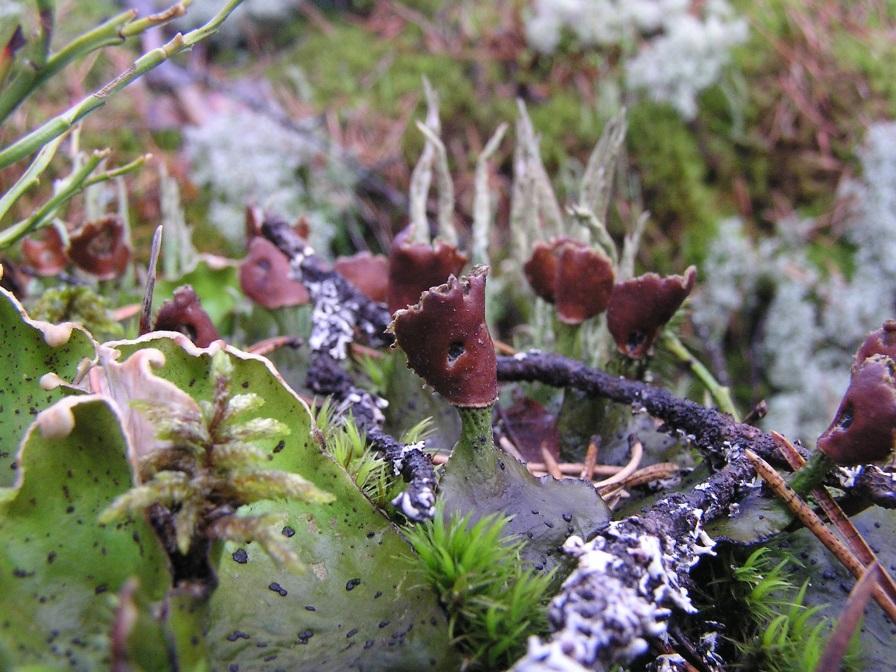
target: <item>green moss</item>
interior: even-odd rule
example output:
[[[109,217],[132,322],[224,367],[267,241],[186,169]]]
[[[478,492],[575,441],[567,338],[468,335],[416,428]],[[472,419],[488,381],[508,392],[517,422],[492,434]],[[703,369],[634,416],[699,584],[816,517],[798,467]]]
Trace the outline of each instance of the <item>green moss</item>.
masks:
[[[530,635],[543,633],[546,629],[546,604],[553,573],[537,574],[526,568],[519,556],[525,542],[506,534],[505,528],[510,519],[491,514],[473,522],[470,516],[458,517],[455,513],[449,520],[439,505],[434,519],[405,529],[406,536],[417,554],[418,568],[424,579],[435,591],[448,614],[451,636],[468,659],[466,668],[476,670],[504,670],[524,652],[526,638]]]
[[[669,106],[647,103],[636,105],[630,112],[629,121],[628,145],[633,161],[639,170],[646,205],[661,228],[679,239],[687,262],[699,262],[705,255],[709,243],[715,235],[715,223],[720,215],[715,208],[716,195],[707,183],[707,169],[695,136],[676,112]]]
[[[896,60],[896,46],[890,36],[881,31],[868,33],[860,36],[844,32],[838,35],[834,43],[834,51],[838,59],[847,67],[857,70],[866,78],[874,94],[883,98],[886,102],[886,116],[896,116],[896,80],[893,76],[891,64]]]
[[[111,312],[112,305],[108,299],[95,293],[92,289],[83,285],[70,285],[46,290],[30,311],[33,318],[53,323],[69,321],[78,323],[100,340],[123,335],[123,328],[114,318]]]
[[[312,87],[315,103],[330,109],[370,106],[372,112],[396,119],[403,113],[403,104],[410,95],[420,99],[412,117],[421,118],[425,112],[422,96],[421,78],[427,76],[439,94],[441,116],[446,130],[460,121],[478,126],[484,136],[490,134],[500,121],[512,121],[516,116],[514,100],[507,96],[489,96],[486,100],[477,93],[476,81],[492,83],[503,82],[509,77],[501,63],[464,61],[448,54],[421,52],[418,31],[410,29],[393,39],[384,40],[358,26],[341,23],[335,18],[332,32],[310,31],[298,46],[271,68],[269,75],[275,80],[285,80],[287,69],[296,65],[302,68]],[[597,135],[602,124],[596,111],[588,109],[574,91],[558,89],[542,101],[528,105],[534,123],[542,138],[542,152],[548,168],[553,168],[565,161],[571,148],[587,148]],[[409,129],[404,136],[402,149],[406,160],[413,164],[423,146],[423,136]],[[515,75],[521,85],[534,74],[524,68]]]

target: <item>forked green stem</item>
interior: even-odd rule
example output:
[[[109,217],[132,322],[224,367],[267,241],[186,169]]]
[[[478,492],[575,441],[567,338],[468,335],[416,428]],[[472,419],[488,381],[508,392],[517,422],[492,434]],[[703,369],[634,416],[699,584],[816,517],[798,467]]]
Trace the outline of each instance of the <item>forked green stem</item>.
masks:
[[[45,123],[0,152],[0,168],[5,167],[29,155],[71,128],[82,119],[103,105],[109,97],[120,91],[147,72],[174,56],[189,49],[197,43],[214,33],[227,17],[244,0],[229,0],[213,18],[202,26],[183,35],[178,34],[164,45],[145,54],[136,60],[132,65],[110,82],[74,105],[64,112]]]
[[[686,364],[714,399],[720,410],[732,416],[735,420],[739,422],[739,415],[730,394],[728,387],[720,384],[706,367],[690,352],[673,332],[667,329],[661,335],[663,346],[683,363]]]

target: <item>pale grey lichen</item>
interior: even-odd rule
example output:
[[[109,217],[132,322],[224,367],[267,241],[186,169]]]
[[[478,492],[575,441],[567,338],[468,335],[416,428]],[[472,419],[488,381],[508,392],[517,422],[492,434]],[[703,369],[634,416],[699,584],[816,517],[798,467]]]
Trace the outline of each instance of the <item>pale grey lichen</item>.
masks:
[[[336,157],[322,154],[319,144],[259,113],[244,109],[236,109],[210,116],[202,125],[187,127],[185,131],[185,150],[191,162],[191,179],[210,194],[208,218],[224,237],[236,244],[243,243],[245,232],[245,207],[252,202],[293,222],[302,215],[309,221],[310,243],[317,249],[327,251],[335,231],[333,223],[350,215],[354,202],[351,189],[354,178]]]
[[[739,220],[724,221],[702,268],[708,280],[692,300],[694,321],[718,344],[735,315],[755,310],[755,288],[764,281],[774,288],[774,295],[766,308],[756,351],[761,357],[760,365],[773,389],[763,426],[811,444],[831,420],[848,382],[853,353],[867,333],[896,315],[896,123],[880,123],[870,127],[861,156],[863,177],[846,183],[840,193],[851,205],[845,238],[855,249],[852,277],[834,268],[817,269],[805,253],[817,222],[807,218],[787,217],[777,224],[776,235],[757,243],[748,239]]]
[[[535,0],[526,22],[526,33],[529,44],[540,51],[551,52],[556,49],[564,32],[570,32],[583,47],[618,48],[622,55],[626,84],[630,89],[644,92],[650,99],[670,103],[688,120],[697,114],[697,94],[719,80],[730,59],[731,49],[747,40],[747,20],[737,17],[727,0],[711,0],[699,3],[688,0]]]
[[[548,641],[530,637],[528,653],[512,668],[518,672],[543,672],[549,670],[601,669],[614,663],[627,663],[648,650],[647,638],[662,638],[666,635],[668,619],[675,608],[688,612],[694,611],[685,583],[687,575],[702,555],[713,554],[713,542],[702,528],[703,511],[682,503],[676,509],[676,518],[687,522],[689,530],[682,535],[660,530],[650,530],[637,516],[612,522],[589,543],[572,535],[563,546],[564,552],[578,560],[578,564],[550,605],[549,617],[553,633]]]

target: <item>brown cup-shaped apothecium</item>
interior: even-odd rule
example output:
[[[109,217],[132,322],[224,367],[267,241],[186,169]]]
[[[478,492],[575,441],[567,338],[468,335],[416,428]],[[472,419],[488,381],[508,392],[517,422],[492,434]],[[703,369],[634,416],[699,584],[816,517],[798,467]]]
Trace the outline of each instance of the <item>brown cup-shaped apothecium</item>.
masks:
[[[131,253],[126,241],[125,225],[118,215],[107,215],[97,220],[88,222],[71,234],[69,239],[68,256],[76,266],[102,280],[111,279],[122,275],[126,269]]]
[[[696,278],[696,268],[692,265],[683,274],[663,277],[655,273],[649,273],[615,285],[611,296],[607,313],[608,328],[621,352],[634,360],[642,358],[648,353],[660,330],[672,317],[693,289]]]
[[[820,436],[816,447],[835,463],[843,465],[865,464],[886,459],[892,451],[896,434],[896,362],[886,355],[874,354],[855,369],[851,377],[850,383],[831,424]]]
[[[304,286],[290,277],[290,264],[286,256],[272,243],[265,238],[255,237],[250,241],[248,254],[241,264],[239,269],[240,283],[243,292],[252,300],[265,308],[274,309],[308,303],[309,296]]]
[[[217,330],[208,315],[202,307],[199,299],[192,287],[187,284],[175,290],[172,299],[164,303],[157,314],[154,330],[159,331],[174,331],[185,333],[197,347],[207,347],[214,341],[220,338]]]
[[[869,333],[856,353],[852,369],[854,371],[862,365],[866,359],[876,354],[882,354],[888,356],[896,361],[896,320],[887,320],[881,328]]]
[[[68,262],[63,239],[60,233],[53,225],[41,231],[41,239],[27,238],[22,241],[21,251],[24,259],[30,267],[40,276],[55,276],[64,270]]]
[[[390,312],[405,308],[418,302],[423,292],[446,282],[451,275],[458,275],[468,259],[452,245],[439,241],[432,243],[415,243],[409,240],[411,231],[408,227],[396,236],[392,244],[389,257],[388,295],[387,305]]]
[[[366,296],[376,302],[385,303],[388,295],[389,277],[389,259],[383,255],[373,255],[369,252],[363,251],[351,256],[337,258],[334,265],[335,270],[344,277]]]
[[[480,408],[492,405],[497,397],[496,357],[493,344],[485,320],[485,288],[487,267],[476,267],[470,275],[458,279],[452,275],[445,284],[423,292],[418,304],[396,312],[391,328],[397,343],[406,354],[409,366],[452,405],[469,408]]]
[[[612,262],[606,254],[581,242],[566,238],[556,238],[549,242],[537,242],[530,259],[524,266],[524,272],[535,293],[546,301],[555,304],[558,317],[563,323],[576,325],[606,310],[613,290],[615,274]]]

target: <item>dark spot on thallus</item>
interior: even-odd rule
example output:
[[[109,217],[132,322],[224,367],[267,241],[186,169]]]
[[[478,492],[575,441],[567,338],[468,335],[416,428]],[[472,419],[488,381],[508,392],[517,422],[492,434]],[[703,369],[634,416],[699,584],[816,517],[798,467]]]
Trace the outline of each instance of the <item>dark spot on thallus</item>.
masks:
[[[307,611],[311,612],[315,612],[317,608],[312,605],[307,605],[303,608]]]
[[[288,591],[282,587],[279,583],[273,582],[268,585],[269,590],[277,593],[281,596],[285,597],[288,593]]]
[[[246,564],[248,561],[248,555],[245,549],[240,548],[235,551],[232,555],[232,559],[236,562],[240,564]]]
[[[363,647],[366,650],[372,648],[374,645],[374,640],[366,640]]]
[[[564,513],[563,515],[562,513],[562,517],[565,522],[571,522],[572,518],[572,515],[568,513]]]
[[[345,588],[347,591],[351,591],[361,583],[361,578],[351,578],[346,584]]]
[[[249,634],[239,630],[235,630],[227,636],[226,639],[231,642],[234,642],[240,639],[251,639]]]
[[[506,469],[505,464],[503,461],[499,461],[499,466],[502,471],[503,471]]]
[[[295,530],[289,526],[285,526],[281,531],[282,535],[288,538],[290,538],[295,535]]]
[[[299,644],[306,645],[310,639],[313,635],[313,633],[310,629],[306,629],[298,634],[298,640]]]
[[[357,628],[353,628],[346,633],[346,638],[350,638],[354,636],[358,633],[358,629]]]
[[[378,626],[380,629],[384,628],[389,625],[390,621],[388,620],[384,620],[379,622]]]
[[[233,663],[228,666],[228,672],[239,672],[239,664]]]
[[[285,440],[280,440],[274,448],[272,453],[278,453],[280,452],[284,449],[285,445]]]

